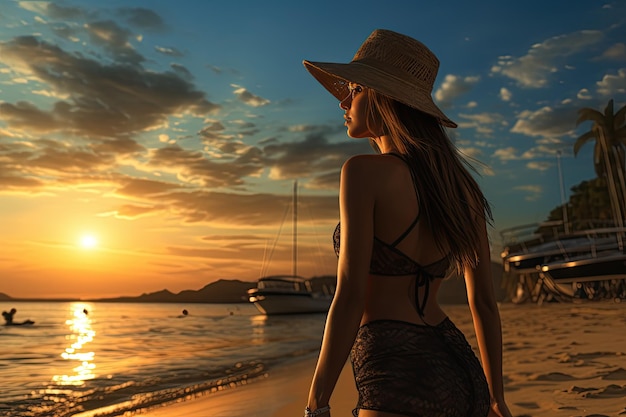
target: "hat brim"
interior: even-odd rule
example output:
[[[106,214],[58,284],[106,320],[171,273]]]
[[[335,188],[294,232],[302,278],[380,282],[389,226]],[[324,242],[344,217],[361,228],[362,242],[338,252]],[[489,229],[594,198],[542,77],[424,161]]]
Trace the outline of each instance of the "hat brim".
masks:
[[[443,125],[447,127],[456,128],[457,124],[448,118],[435,104],[429,91],[424,90],[387,71],[382,70],[376,66],[370,65],[366,62],[353,61],[347,64],[322,62],[315,62],[304,60],[303,64],[315,79],[335,97],[341,101],[349,95],[348,83],[353,82],[375,90],[406,105],[433,116]]]

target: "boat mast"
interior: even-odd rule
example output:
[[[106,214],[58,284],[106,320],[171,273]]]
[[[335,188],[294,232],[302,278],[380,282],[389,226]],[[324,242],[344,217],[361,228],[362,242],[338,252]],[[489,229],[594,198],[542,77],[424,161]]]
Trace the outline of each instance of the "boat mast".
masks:
[[[567,202],[565,198],[563,175],[561,167],[561,153],[560,149],[557,153],[557,164],[559,180],[560,191],[561,197],[561,202],[563,218],[564,230],[565,234],[569,234],[569,222],[568,217]]]
[[[292,259],[292,275],[297,277],[297,180],[295,180],[293,188],[293,232]]]

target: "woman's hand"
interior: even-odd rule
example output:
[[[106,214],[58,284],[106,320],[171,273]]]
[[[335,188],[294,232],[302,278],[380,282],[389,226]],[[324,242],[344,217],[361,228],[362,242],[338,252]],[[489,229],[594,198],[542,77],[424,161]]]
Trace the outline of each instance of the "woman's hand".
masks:
[[[490,411],[488,415],[488,417],[513,417],[507,406],[504,402],[500,402],[502,403],[492,403]]]

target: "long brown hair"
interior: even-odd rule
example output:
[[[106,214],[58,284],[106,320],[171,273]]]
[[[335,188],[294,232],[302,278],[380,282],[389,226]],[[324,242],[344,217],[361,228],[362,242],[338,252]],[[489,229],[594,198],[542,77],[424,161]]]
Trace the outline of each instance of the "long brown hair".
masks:
[[[475,266],[478,261],[476,249],[480,238],[482,220],[492,223],[491,208],[470,170],[476,172],[475,168],[463,157],[436,118],[367,88],[368,129],[373,132],[383,132],[390,137],[392,143],[411,169],[418,193],[420,210],[429,223],[431,228],[441,239],[436,242],[440,250],[448,250],[457,272],[461,273],[465,267]]]

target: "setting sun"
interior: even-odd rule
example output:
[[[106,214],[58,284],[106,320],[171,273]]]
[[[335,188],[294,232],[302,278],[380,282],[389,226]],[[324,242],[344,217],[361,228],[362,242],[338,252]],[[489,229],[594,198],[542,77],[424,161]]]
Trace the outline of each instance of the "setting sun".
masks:
[[[84,248],[89,249],[96,247],[98,242],[96,237],[92,235],[85,235],[81,237],[80,242],[80,246]]]

